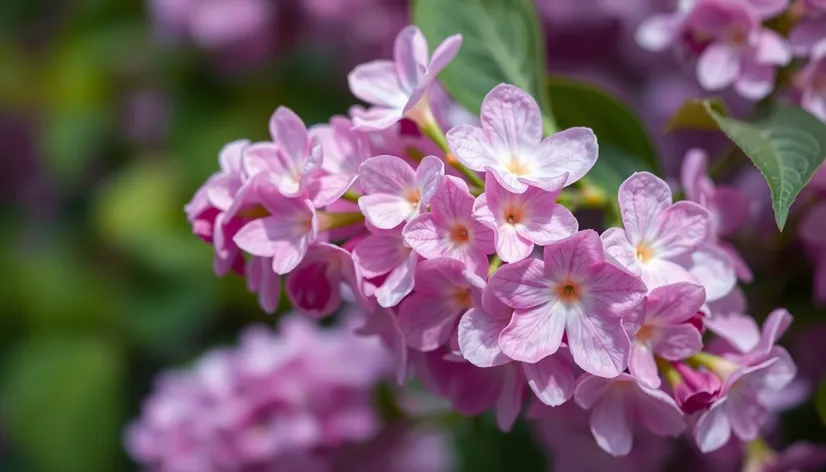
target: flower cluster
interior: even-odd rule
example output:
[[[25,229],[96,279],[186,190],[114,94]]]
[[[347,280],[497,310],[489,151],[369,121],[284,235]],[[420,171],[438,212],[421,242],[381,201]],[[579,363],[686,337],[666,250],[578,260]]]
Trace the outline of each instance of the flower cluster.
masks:
[[[435,79],[460,49],[461,37],[449,37],[430,54],[426,40],[416,27],[407,27],[396,37],[394,61],[374,61],[357,67],[348,77],[352,93],[372,106],[308,129],[292,111],[280,107],[270,120],[271,143],[232,142],[221,153],[221,171],[209,179],[186,208],[195,233],[214,246],[217,273],[241,272],[267,312],[276,309],[282,276],[286,293],[297,312],[316,319],[335,313],[345,298],[358,303],[367,314],[361,333],[378,335],[394,354],[398,380],[404,380],[410,364],[425,385],[449,399],[456,409],[469,415],[495,409],[499,427],[509,430],[530,393],[545,406],[587,409],[596,445],[613,456],[628,455],[639,428],[658,436],[678,436],[692,423],[692,436],[704,453],[724,446],[732,435],[744,441],[756,440],[767,416],[764,396],[791,383],[797,369],[786,351],[775,344],[792,320],[784,309],[772,312],[757,339],[743,337],[744,306],[731,307],[741,295],[736,282],[752,278],[747,266],[723,238],[738,228],[744,199],[734,190],[715,186],[705,171],[706,157],[699,150],[689,154],[682,177],[686,200],[674,202],[670,186],[647,171],[633,174],[618,188],[619,215],[623,226],[604,230],[582,229],[570,210],[556,201],[564,191],[570,193],[597,161],[598,143],[590,128],[570,128],[544,137],[541,110],[532,96],[512,85],[498,85],[485,96],[478,119],[443,111],[456,108],[443,98]],[[763,67],[763,55],[783,49],[774,33],[761,29],[728,30],[728,16],[715,23],[724,26],[704,53],[713,63],[720,50],[732,58],[731,34],[758,41],[736,49],[739,72]],[[731,15],[734,27],[750,28],[757,12],[767,15],[774,9],[744,10],[748,22],[740,24],[739,6],[701,1],[679,23],[690,26],[710,15]],[[725,349],[713,349],[701,339],[706,328],[730,343]],[[742,91],[759,89],[746,71],[736,80]]]
[[[401,470],[437,472],[447,470],[450,462],[443,440],[431,434],[384,425],[372,403],[372,390],[389,372],[387,353],[377,341],[355,335],[345,326],[323,330],[299,316],[283,320],[277,333],[263,326],[250,327],[243,333],[238,347],[217,349],[206,354],[190,369],[167,373],[159,378],[155,390],[144,402],[142,416],[126,430],[126,446],[131,456],[148,470],[167,471],[317,471],[376,470]],[[410,461],[412,456],[423,453],[430,456],[426,461]]]

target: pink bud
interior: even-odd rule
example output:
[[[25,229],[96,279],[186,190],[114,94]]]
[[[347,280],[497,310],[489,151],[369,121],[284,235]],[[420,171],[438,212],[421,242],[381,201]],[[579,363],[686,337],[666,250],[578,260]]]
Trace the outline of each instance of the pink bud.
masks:
[[[719,378],[710,372],[705,371],[699,372],[694,370],[682,363],[674,363],[675,367],[682,377],[682,382],[674,387],[674,393],[675,399],[682,410],[688,414],[703,410],[716,400],[718,399],[722,386]]]

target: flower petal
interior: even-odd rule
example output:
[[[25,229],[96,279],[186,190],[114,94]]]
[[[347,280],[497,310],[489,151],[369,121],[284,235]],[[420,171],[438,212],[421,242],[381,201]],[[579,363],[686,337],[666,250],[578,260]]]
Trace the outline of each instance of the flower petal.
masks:
[[[540,176],[543,181],[549,181],[567,174],[567,177],[562,185],[567,186],[579,180],[593,167],[597,160],[598,152],[597,138],[591,128],[573,127],[553,134],[541,142],[536,152],[536,165],[535,172],[526,177],[532,180],[538,180]]]
[[[493,317],[481,308],[472,308],[463,315],[460,321],[458,329],[458,340],[463,357],[473,364],[479,367],[492,367],[510,362],[510,358],[504,354],[499,346],[499,336],[510,320]]]
[[[718,400],[706,411],[701,414],[694,427],[694,438],[701,452],[708,453],[716,450],[722,447],[729,441],[731,434],[731,425],[725,412],[725,400]]]
[[[482,171],[497,164],[494,150],[488,141],[488,138],[481,128],[467,124],[462,124],[453,128],[447,132],[446,137],[450,149],[460,163],[469,168],[476,171]]]
[[[654,226],[660,214],[671,205],[672,201],[671,189],[666,182],[650,173],[646,172],[639,172],[632,175],[621,184],[619,191],[619,202],[624,226],[630,243],[635,246],[645,239]]]
[[[393,229],[406,221],[416,216],[418,212],[418,207],[413,205],[405,199],[399,196],[383,193],[360,196],[358,202],[359,208],[371,225],[381,229]]]
[[[490,278],[487,289],[506,305],[518,309],[527,309],[548,303],[552,300],[549,285],[549,281],[544,274],[544,262],[534,259],[529,259],[516,263],[503,265]]]
[[[569,309],[565,304],[557,303],[538,306],[532,309],[515,311],[509,323],[502,331],[499,337],[499,344],[504,354],[513,359],[521,362],[534,363],[557,352],[560,346],[565,328],[565,321],[568,316]]]
[[[685,282],[681,282],[656,288],[649,293],[646,302],[646,323],[661,326],[681,323],[686,321],[696,314],[705,301],[705,291],[702,286]]]
[[[534,247],[534,243],[522,237],[514,226],[506,224],[498,227],[495,232],[495,244],[496,252],[503,262],[511,263],[520,261],[531,255]]]
[[[405,191],[416,187],[416,173],[410,165],[400,158],[388,155],[380,155],[364,160],[359,169],[359,182],[366,193],[371,194],[381,193],[402,196]]]
[[[628,365],[629,371],[636,379],[640,384],[650,388],[659,388],[661,384],[659,373],[651,347],[648,343],[635,342],[632,347]]]
[[[458,53],[462,44],[462,36],[458,34],[447,37],[435,50],[428,66],[428,73],[431,79],[436,77],[442,69],[448,65]]]
[[[371,104],[393,109],[401,110],[405,105],[408,99],[408,95],[399,82],[396,72],[396,65],[393,61],[383,60],[377,60],[357,66],[348,76],[348,82],[351,92],[358,98]]]
[[[418,256],[414,253],[410,253],[406,260],[393,269],[375,292],[375,295],[378,303],[381,307],[388,308],[398,305],[414,288],[415,277],[414,276],[417,264]]]
[[[571,362],[565,358],[568,354],[561,351],[556,354],[545,358],[536,363],[523,365],[528,384],[538,398],[545,404],[551,406],[559,406],[566,402],[573,394],[575,383]]]
[[[673,14],[656,14],[646,18],[638,28],[635,37],[637,44],[644,49],[651,51],[662,51],[669,47],[673,42],[676,36],[681,30],[680,26],[683,21],[683,15]]]
[[[660,333],[658,338],[654,343],[654,352],[662,358],[675,361],[684,359],[702,350],[703,345],[701,333],[692,325],[687,323],[670,326],[663,326],[658,329]]]
[[[710,232],[710,216],[708,210],[694,202],[680,201],[663,210],[652,229],[649,242],[657,257],[669,259],[696,249],[708,239]]]
[[[401,30],[396,36],[394,46],[394,57],[398,79],[404,89],[411,91],[417,87],[422,80],[428,60],[429,55],[427,41],[419,28],[413,25],[409,25]]]
[[[421,192],[421,203],[428,204],[438,189],[445,172],[442,160],[434,156],[425,156],[419,164],[416,170],[415,182]]]
[[[647,388],[643,386],[638,386],[636,398],[636,410],[640,423],[647,429],[658,436],[677,436],[685,430],[686,424],[683,414],[673,398],[662,390]]]
[[[705,90],[712,91],[722,90],[732,84],[741,72],[741,53],[736,49],[726,44],[720,43],[713,43],[706,48],[700,55],[697,65],[697,77],[700,84]]]
[[[542,137],[542,123],[540,110],[535,100],[529,94],[515,86],[506,84],[500,84],[492,89],[485,97],[482,103],[480,119],[482,123],[482,128],[490,138],[489,143],[503,156],[506,152],[508,158],[515,154],[532,151]]]
[[[447,342],[454,327],[459,313],[450,301],[442,298],[434,298],[415,292],[401,303],[397,320],[406,340],[407,345],[415,349],[426,352],[435,350]]]
[[[565,326],[570,350],[576,364],[585,371],[594,375],[609,378],[617,376],[626,368],[631,348],[630,341],[619,319],[606,319],[586,313],[580,306],[566,314],[567,321]]]
[[[628,402],[620,390],[608,389],[593,408],[590,419],[590,425],[591,431],[597,443],[604,451],[613,456],[624,456],[630,452],[633,444],[633,433]]]
[[[496,417],[497,425],[501,431],[508,432],[512,427],[521,412],[524,396],[524,378],[520,372],[514,367],[508,366],[503,368],[504,370],[502,385],[500,394],[496,404]]]

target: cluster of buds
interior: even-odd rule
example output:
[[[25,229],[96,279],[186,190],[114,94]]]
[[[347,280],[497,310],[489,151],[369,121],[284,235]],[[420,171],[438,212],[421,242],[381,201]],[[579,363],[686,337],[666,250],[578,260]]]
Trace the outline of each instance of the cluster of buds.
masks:
[[[597,138],[589,128],[571,128],[543,137],[543,118],[534,97],[512,85],[498,85],[485,96],[478,119],[457,112],[434,80],[460,49],[461,37],[450,37],[431,54],[420,30],[408,26],[396,37],[394,61],[376,61],[359,66],[348,76],[352,93],[372,106],[308,129],[290,109],[278,108],[270,122],[272,142],[235,141],[221,151],[221,170],[206,182],[186,209],[195,233],[215,247],[215,271],[243,273],[266,311],[275,311],[282,283],[295,311],[316,319],[334,314],[345,300],[357,304],[366,315],[362,333],[379,335],[394,355],[398,380],[403,381],[411,364],[424,384],[448,398],[457,410],[471,415],[495,408],[500,428],[510,429],[528,395],[553,408],[570,402],[590,413],[590,427],[598,446],[614,456],[629,454],[637,428],[662,436],[677,436],[693,423],[693,437],[704,453],[722,447],[732,434],[743,441],[756,440],[766,419],[765,394],[785,387],[797,371],[786,350],[774,344],[792,320],[786,310],[773,311],[756,340],[740,326],[748,319],[736,281],[752,278],[747,266],[723,237],[736,228],[742,197],[715,185],[705,172],[706,157],[694,150],[686,161],[682,184],[689,200],[674,202],[670,186],[647,171],[634,174],[620,186],[618,200],[622,226],[603,230],[583,229],[570,209],[557,202],[562,194],[580,196],[589,190],[580,181],[598,160]],[[727,341],[710,350],[702,341],[705,328]],[[761,29],[754,34],[771,46],[776,36]],[[711,51],[730,47],[722,43],[705,50]],[[748,57],[764,57],[751,48]]]

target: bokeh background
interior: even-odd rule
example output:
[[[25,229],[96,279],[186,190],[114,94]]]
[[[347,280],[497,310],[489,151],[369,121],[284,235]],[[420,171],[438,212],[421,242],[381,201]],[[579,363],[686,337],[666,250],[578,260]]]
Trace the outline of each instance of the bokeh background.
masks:
[[[292,108],[308,123],[323,122],[356,102],[346,87],[346,74],[356,63],[391,55],[393,36],[408,22],[407,1],[392,0],[3,0],[0,10],[0,259],[3,271],[0,294],[0,471],[99,472],[135,469],[123,452],[121,430],[128,419],[135,417],[156,373],[167,366],[187,364],[211,346],[233,343],[240,328],[254,322],[272,323],[238,277],[217,278],[211,270],[212,249],[192,236],[182,209],[196,188],[217,168],[217,152],[224,143],[238,138],[267,139],[267,119],[279,104]],[[650,125],[672,177],[686,146],[698,143],[696,135],[664,136],[657,131],[684,99],[702,96],[689,71],[685,73],[674,56],[645,53],[633,43],[634,28],[647,14],[670,7],[665,0],[537,0],[547,34],[551,71],[588,78],[622,95]],[[497,432],[489,418],[455,422],[451,433],[463,471],[542,470],[545,460],[524,424],[507,437]],[[800,300],[798,308],[814,318],[809,302],[808,269],[801,261],[802,284],[787,284],[773,290],[797,290]],[[807,406],[794,413],[807,434],[816,427],[812,408]],[[702,142],[713,148],[715,137],[704,136]]]

